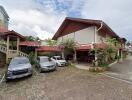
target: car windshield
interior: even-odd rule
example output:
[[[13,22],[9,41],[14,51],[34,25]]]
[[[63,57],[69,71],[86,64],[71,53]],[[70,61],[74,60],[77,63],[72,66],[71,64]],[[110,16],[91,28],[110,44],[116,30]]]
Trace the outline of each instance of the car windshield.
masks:
[[[50,61],[49,58],[42,58],[41,57],[40,62],[49,62]]]
[[[13,65],[21,64],[25,64],[29,63],[29,60],[25,58],[23,59],[12,59],[10,64]]]
[[[55,58],[58,60],[64,60],[60,57]]]

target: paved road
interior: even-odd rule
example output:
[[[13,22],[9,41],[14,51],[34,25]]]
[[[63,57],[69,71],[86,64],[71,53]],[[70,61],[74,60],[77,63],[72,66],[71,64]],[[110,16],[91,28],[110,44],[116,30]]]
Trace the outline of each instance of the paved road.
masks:
[[[132,100],[132,84],[128,84],[128,83],[113,79],[114,78],[106,77],[106,76],[95,73],[90,73],[87,71],[78,69],[74,67],[62,67],[64,68],[60,68],[56,71],[49,73],[38,73],[38,71],[34,71],[33,75],[32,77],[24,78],[19,80],[15,80],[8,83],[3,83],[0,87],[0,100]]]
[[[118,63],[112,66],[111,66],[109,70],[106,74],[113,76],[117,78],[126,79],[124,80],[132,81],[132,56],[128,56],[122,63]]]

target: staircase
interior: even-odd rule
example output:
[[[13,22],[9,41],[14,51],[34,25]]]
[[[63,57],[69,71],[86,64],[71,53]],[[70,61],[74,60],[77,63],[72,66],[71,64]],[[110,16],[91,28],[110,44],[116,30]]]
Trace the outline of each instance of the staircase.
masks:
[[[8,55],[8,58],[12,58],[18,56],[29,57],[26,53],[19,51],[17,53],[17,50],[8,50],[8,54],[7,52],[7,48],[4,46],[0,45],[0,52],[1,52]]]

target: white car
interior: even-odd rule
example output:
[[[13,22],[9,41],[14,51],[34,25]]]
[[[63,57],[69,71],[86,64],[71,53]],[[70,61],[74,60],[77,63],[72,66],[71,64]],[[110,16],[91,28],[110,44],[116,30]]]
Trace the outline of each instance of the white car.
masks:
[[[67,61],[60,56],[54,56],[50,59],[55,62],[57,66],[61,67],[62,66],[67,66],[68,65]]]

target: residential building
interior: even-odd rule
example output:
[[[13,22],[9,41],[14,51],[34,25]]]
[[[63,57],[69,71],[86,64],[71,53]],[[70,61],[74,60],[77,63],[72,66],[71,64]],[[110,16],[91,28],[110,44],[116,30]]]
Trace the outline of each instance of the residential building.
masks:
[[[90,56],[89,50],[93,48],[93,44],[96,45],[97,48],[100,48],[105,49],[108,38],[118,38],[120,46],[121,45],[125,42],[122,43],[119,36],[104,22],[100,20],[83,19],[77,18],[71,18],[67,17],[63,22],[59,28],[58,30],[53,37],[53,39],[58,41],[58,43],[59,43],[67,39],[73,39],[76,43],[79,46],[76,49],[76,56],[78,60],[81,59],[83,61],[88,61],[88,60]],[[94,58],[94,54],[93,57],[91,55],[91,58],[95,59]]]
[[[8,29],[9,17],[7,13],[3,7],[1,5],[0,8],[0,27],[4,27],[4,28]]]

